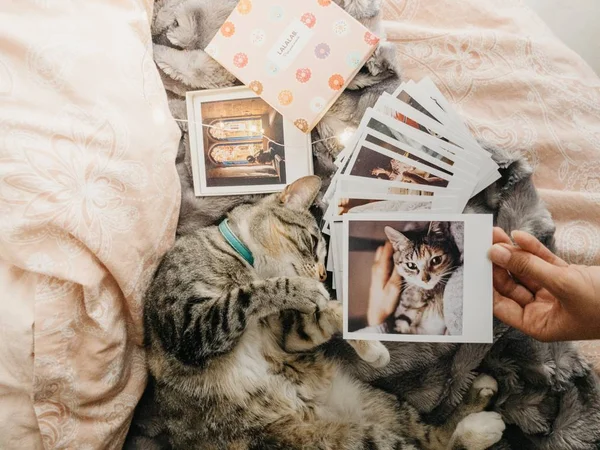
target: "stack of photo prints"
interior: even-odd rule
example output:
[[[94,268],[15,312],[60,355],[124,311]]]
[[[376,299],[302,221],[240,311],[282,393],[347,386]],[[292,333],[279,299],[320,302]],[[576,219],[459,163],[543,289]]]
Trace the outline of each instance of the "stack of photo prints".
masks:
[[[338,168],[324,197],[327,207],[323,222],[323,233],[330,235],[327,270],[333,274],[333,286],[344,307],[344,337],[350,339],[385,340],[425,342],[492,342],[492,267],[486,255],[492,241],[492,216],[462,214],[467,201],[499,178],[498,168],[487,151],[481,148],[461,119],[429,78],[418,83],[410,82],[401,85],[393,95],[383,94],[374,107],[367,110],[358,129],[336,160]],[[310,135],[302,132],[254,92],[243,87],[187,92],[190,143],[195,191],[197,196],[265,193],[281,191],[286,185],[313,172]]]
[[[427,342],[492,342],[493,323],[492,302],[492,267],[486,255],[492,243],[492,216],[462,214],[468,200],[480,192],[500,177],[497,165],[473,137],[464,123],[429,78],[417,83],[409,82],[402,85],[392,94],[383,94],[373,108],[368,109],[351,141],[336,159],[338,169],[324,197],[327,207],[323,222],[323,232],[330,235],[327,269],[333,274],[333,285],[344,306],[344,338],[355,339]]]

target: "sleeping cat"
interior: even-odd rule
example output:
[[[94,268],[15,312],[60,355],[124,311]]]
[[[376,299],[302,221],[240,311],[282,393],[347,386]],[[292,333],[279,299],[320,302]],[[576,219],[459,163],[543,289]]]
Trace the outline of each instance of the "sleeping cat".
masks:
[[[405,286],[401,294],[399,305],[394,315],[395,321],[393,328],[399,333],[408,334],[443,335],[446,331],[443,310],[443,297],[445,285],[449,277],[460,263],[461,254],[450,231],[450,222],[431,222],[428,229],[423,232],[413,233],[410,237],[390,227],[385,227],[385,232],[394,249],[393,259],[396,271],[403,277]]]
[[[423,424],[413,406],[398,403],[396,397],[363,383],[345,371],[342,362],[326,357],[319,346],[342,331],[341,303],[330,300],[321,282],[327,276],[324,268],[325,244],[309,209],[321,186],[318,177],[305,177],[288,186],[283,193],[271,195],[254,204],[237,206],[228,216],[228,226],[246,250],[236,251],[217,227],[204,228],[180,238],[160,264],[145,300],[144,318],[152,389],[138,408],[126,448],[160,448],[234,450],[305,450],[430,449],[462,449],[483,450],[501,439],[504,424],[497,413],[482,411],[498,389],[494,378],[483,375],[476,379],[469,394],[448,423],[438,426]],[[350,342],[361,358],[377,368],[388,363],[390,354],[380,342]],[[163,447],[155,447],[161,438]]]

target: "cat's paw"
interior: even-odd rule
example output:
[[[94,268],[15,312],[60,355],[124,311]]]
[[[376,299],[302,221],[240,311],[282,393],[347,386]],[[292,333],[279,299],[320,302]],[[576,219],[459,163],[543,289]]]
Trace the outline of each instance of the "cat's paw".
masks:
[[[295,309],[306,314],[311,314],[326,309],[330,300],[330,294],[322,283],[314,279],[308,278],[298,277],[296,278],[290,278],[286,288],[289,293],[283,304],[283,309]]]
[[[491,400],[496,394],[498,391],[498,383],[494,378],[486,374],[480,374],[473,382],[466,398],[466,402],[471,408],[475,407],[475,410],[483,411],[489,404]]]
[[[411,327],[406,321],[402,320],[396,320],[395,325],[395,330],[397,333],[406,334],[410,334],[411,332]]]
[[[343,308],[342,303],[338,300],[330,300],[327,304],[327,310],[331,310],[332,314],[333,312],[335,316],[341,318],[343,317]]]
[[[492,377],[486,374],[480,374],[474,381],[471,388],[476,394],[479,399],[490,400],[498,391],[498,384],[496,380]]]
[[[348,343],[353,347],[360,358],[375,368],[381,368],[387,366],[390,360],[390,355],[388,349],[380,341],[371,341],[349,340]]]
[[[499,413],[485,411],[467,415],[458,425],[456,429],[456,442],[461,444],[466,450],[484,450],[499,442],[506,427]]]
[[[343,321],[342,303],[336,300],[330,300],[325,308],[321,310],[321,314],[315,315],[315,319],[318,320],[318,326],[322,333],[330,338],[333,335],[342,331]]]

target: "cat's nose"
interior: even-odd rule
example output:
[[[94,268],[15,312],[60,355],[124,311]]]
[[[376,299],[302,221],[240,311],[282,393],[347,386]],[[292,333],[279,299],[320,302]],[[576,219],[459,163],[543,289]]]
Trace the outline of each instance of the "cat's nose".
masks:
[[[327,279],[327,272],[325,267],[323,264],[319,264],[318,268],[319,274],[319,280],[323,282]]]

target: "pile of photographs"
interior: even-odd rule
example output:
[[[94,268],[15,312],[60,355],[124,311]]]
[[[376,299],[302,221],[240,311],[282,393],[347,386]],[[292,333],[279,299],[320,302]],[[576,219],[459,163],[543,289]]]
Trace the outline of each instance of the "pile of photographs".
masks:
[[[393,95],[384,94],[373,108],[369,108],[350,142],[336,160],[338,169],[324,197],[327,207],[323,222],[323,232],[330,235],[327,269],[333,274],[333,283],[338,298],[344,301],[345,337],[356,339],[458,342],[491,342],[492,310],[491,265],[485,255],[491,243],[492,219],[488,216],[461,215],[469,199],[500,178],[498,168],[488,152],[479,145],[460,118],[429,78],[418,83],[409,82],[400,86]],[[402,296],[411,297],[400,301],[407,309],[398,306],[385,323],[374,323],[368,320],[369,295],[373,296],[372,264],[383,252],[389,260],[386,271],[396,264],[402,280]],[[429,314],[425,305],[431,301],[416,301],[417,297],[435,296],[448,298],[442,287],[459,278],[461,295],[454,307],[438,304],[439,311],[452,309],[441,322],[422,318]],[[476,309],[484,320],[473,324],[466,319],[470,302],[479,302]],[[409,248],[414,252],[405,262],[402,252]],[[481,288],[473,292],[462,288],[467,284]],[[466,266],[467,247],[474,249]],[[447,254],[440,250],[439,246],[452,250]],[[452,275],[460,267],[460,277]],[[437,248],[430,247],[435,240]]]

